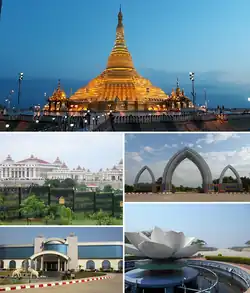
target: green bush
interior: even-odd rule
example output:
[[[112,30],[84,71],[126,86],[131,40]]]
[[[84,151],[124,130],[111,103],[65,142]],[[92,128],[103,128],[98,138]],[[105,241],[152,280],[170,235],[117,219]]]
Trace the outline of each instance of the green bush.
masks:
[[[218,254],[219,257],[222,257],[222,254]]]
[[[217,255],[219,256],[205,256],[206,260],[211,260],[215,261],[228,262],[240,264],[245,264],[250,265],[250,258],[242,257],[221,256]]]
[[[91,219],[96,221],[96,225],[112,225],[114,224],[114,220],[109,214],[104,212],[101,209],[99,212],[95,213],[91,216]]]

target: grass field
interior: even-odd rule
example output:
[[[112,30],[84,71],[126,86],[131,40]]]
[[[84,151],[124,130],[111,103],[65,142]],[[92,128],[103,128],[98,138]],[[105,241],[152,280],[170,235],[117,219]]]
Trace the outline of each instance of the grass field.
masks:
[[[62,222],[61,223],[59,219],[54,220],[50,220],[47,225],[97,225],[97,220],[91,219],[89,216],[82,212],[79,212],[74,214],[76,214],[76,219],[73,219],[72,222],[68,223],[64,221]],[[26,219],[22,218],[23,219],[16,219],[3,221],[2,220],[1,225],[27,225],[27,223]],[[29,225],[40,225],[44,226],[46,222],[42,219],[33,219],[30,223]],[[121,225],[123,224],[123,220],[119,218],[112,218],[113,220],[112,225]]]

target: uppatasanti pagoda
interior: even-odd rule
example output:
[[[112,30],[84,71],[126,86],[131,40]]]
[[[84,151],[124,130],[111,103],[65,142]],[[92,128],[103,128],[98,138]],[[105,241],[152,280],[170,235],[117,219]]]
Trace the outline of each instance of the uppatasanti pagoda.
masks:
[[[58,88],[48,100],[49,103],[45,106],[44,110],[51,111],[58,111],[59,108],[67,106],[69,111],[81,111],[90,108],[98,110],[158,110],[166,108],[173,108],[192,107],[191,101],[185,96],[183,91],[180,90],[178,81],[176,90],[169,96],[161,89],[155,86],[147,79],[142,77],[136,70],[133,63],[132,57],[127,48],[124,35],[123,16],[121,7],[118,16],[118,24],[116,30],[116,40],[108,60],[106,68],[100,75],[93,79],[85,86],[78,90],[66,101],[66,95],[61,89],[60,84]]]

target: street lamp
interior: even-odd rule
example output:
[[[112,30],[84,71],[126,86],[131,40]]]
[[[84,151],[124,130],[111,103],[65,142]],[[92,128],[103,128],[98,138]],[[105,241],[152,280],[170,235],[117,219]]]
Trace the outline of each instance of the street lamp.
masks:
[[[189,72],[189,77],[192,82],[192,93],[191,93],[193,98],[193,102],[194,108],[196,104],[196,100],[195,85],[194,83],[195,79],[195,73],[193,72]]]
[[[18,107],[20,105],[20,101],[21,91],[21,83],[23,79],[24,75],[22,72],[20,73],[19,73],[18,88]]]
[[[11,99],[12,99],[12,95],[14,92],[14,90],[11,90],[8,95],[6,99],[5,100],[7,103],[7,108],[9,111],[10,107]]]
[[[208,106],[207,96],[206,89],[207,88],[204,88],[204,92],[205,104],[206,110]]]

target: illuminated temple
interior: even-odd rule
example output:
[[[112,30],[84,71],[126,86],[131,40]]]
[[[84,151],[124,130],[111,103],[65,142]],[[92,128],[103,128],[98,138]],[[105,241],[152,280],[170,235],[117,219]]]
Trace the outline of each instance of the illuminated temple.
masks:
[[[85,86],[76,91],[66,102],[66,95],[59,87],[49,100],[49,104],[45,106],[45,110],[50,110],[55,111],[64,104],[67,105],[69,111],[80,111],[92,108],[99,110],[158,110],[167,108],[186,107],[190,107],[191,103],[189,99],[184,96],[184,92],[180,90],[178,85],[175,92],[172,92],[171,96],[167,95],[163,90],[155,86],[147,79],[142,77],[136,70],[133,63],[132,57],[127,48],[124,35],[123,16],[121,8],[118,15],[118,24],[116,30],[116,40],[108,60],[106,68],[101,74],[92,80]]]

